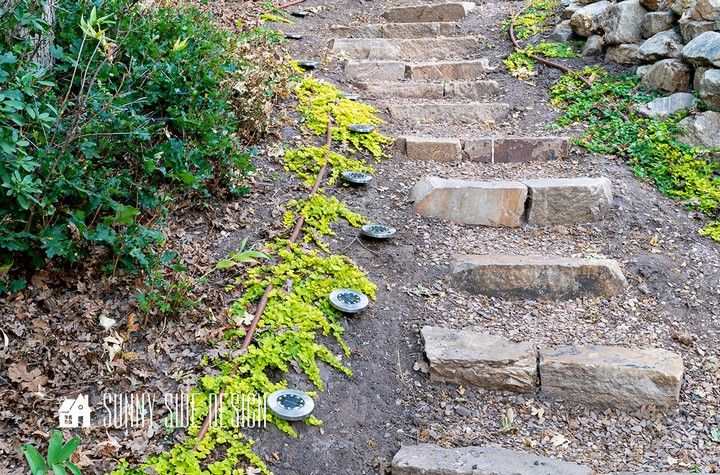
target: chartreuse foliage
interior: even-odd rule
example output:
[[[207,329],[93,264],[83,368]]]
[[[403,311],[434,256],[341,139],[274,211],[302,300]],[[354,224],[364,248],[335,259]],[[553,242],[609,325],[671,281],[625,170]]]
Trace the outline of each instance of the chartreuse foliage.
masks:
[[[302,116],[306,126],[315,134],[319,135],[326,134],[328,115],[332,117],[333,123],[333,139],[338,142],[351,144],[357,151],[367,151],[374,157],[378,159],[384,156],[383,147],[392,143],[392,139],[383,135],[376,130],[370,133],[361,133],[351,132],[347,127],[352,124],[362,124],[379,125],[385,122],[376,115],[378,111],[371,106],[358,101],[354,101],[341,97],[342,92],[332,84],[317,80],[311,76],[306,76],[296,88],[299,104],[298,109]]]
[[[309,186],[313,185],[321,168],[325,161],[326,151],[326,147],[303,147],[301,148],[287,150],[283,158],[285,170],[295,174]],[[369,173],[374,173],[374,168],[368,165],[363,161],[346,157],[346,156],[332,151],[327,158],[330,169],[327,182],[328,186],[336,184],[342,172],[347,171],[355,171]]]
[[[518,40],[523,40],[540,33],[549,27],[548,21],[553,14],[556,8],[559,4],[558,0],[536,0],[531,2],[527,9],[516,19],[514,26],[515,35]],[[511,19],[507,19],[503,24],[507,27],[509,26]]]
[[[542,56],[549,58],[575,58],[581,56],[574,50],[572,45],[565,43],[554,43],[542,41],[536,45],[529,45],[522,49],[518,50],[507,57],[504,61],[504,63],[512,75],[519,78],[525,78],[531,76],[534,70],[534,60],[528,55]]]
[[[648,101],[652,97],[636,90],[639,80],[636,76],[612,77],[599,68],[587,68],[579,73],[564,75],[551,90],[552,102],[564,112],[556,122],[561,126],[581,123],[588,127],[577,143],[595,153],[615,154],[626,159],[636,176],[653,181],[662,193],[681,201],[689,207],[700,211],[716,220],[720,215],[720,164],[709,161],[709,151],[691,147],[677,140],[680,130],[678,123],[683,115],[675,115],[663,120],[642,117],[633,110],[632,105]],[[720,227],[717,221],[711,221],[700,233],[720,242]],[[580,75],[592,78],[593,86],[589,89],[579,80]]]

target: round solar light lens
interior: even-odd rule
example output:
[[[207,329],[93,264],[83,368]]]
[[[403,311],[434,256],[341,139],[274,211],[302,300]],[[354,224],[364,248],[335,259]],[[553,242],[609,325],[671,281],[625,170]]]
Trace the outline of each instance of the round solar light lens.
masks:
[[[285,33],[285,38],[292,40],[301,40],[303,37],[303,35],[296,33]]]
[[[329,300],[332,306],[344,313],[356,313],[365,309],[369,304],[369,298],[364,293],[350,289],[336,289],[331,292],[329,296]]]
[[[312,398],[302,391],[287,389],[283,389],[274,392],[269,395],[267,399],[267,403],[270,410],[273,414],[282,419],[292,421],[297,421],[305,419],[310,415],[314,408],[314,402]]]
[[[349,130],[353,132],[360,133],[370,133],[376,129],[373,125],[365,124],[350,124],[348,127]]]
[[[301,18],[307,17],[309,14],[309,12],[304,10],[294,10],[289,13],[293,16]]]
[[[298,66],[304,69],[311,70],[309,69],[314,69],[319,65],[319,61],[309,60],[298,60],[297,62]]]
[[[380,224],[366,224],[361,227],[361,234],[368,237],[376,239],[385,239],[393,237],[397,230],[393,227]]]
[[[358,101],[360,98],[360,96],[356,94],[350,93],[342,93],[340,96],[345,99],[353,101]]]
[[[373,177],[371,174],[362,172],[354,171],[344,171],[341,175],[344,181],[352,184],[359,185],[364,185],[371,181]]]

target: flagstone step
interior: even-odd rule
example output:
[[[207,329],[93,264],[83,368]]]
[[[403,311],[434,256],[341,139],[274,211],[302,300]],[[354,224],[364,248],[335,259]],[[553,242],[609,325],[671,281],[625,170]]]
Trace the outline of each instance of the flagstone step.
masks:
[[[467,139],[432,137],[400,136],[398,140],[398,145],[408,158],[414,160],[427,160],[452,161],[467,160],[490,164],[535,161],[549,161],[568,158],[569,154],[569,141],[568,137],[546,136],[522,136],[486,137]]]
[[[617,261],[609,259],[568,258],[552,256],[491,255],[457,255],[451,266],[451,281],[455,287],[473,294],[499,298],[506,300],[568,300],[580,298],[608,297],[622,293],[627,286],[627,282]]]
[[[356,83],[357,87],[370,97],[383,98],[391,97],[398,98],[421,98],[425,99],[462,98],[473,100],[477,100],[501,95],[502,89],[497,81],[491,80],[433,82],[415,81],[397,81],[363,82]]]
[[[351,26],[338,25],[331,27],[330,31],[334,35],[339,37],[360,38],[431,38],[452,36],[459,31],[459,27],[457,23],[453,22],[425,22],[421,23],[386,23],[370,24]]]
[[[477,52],[481,41],[476,37],[451,37],[446,38],[397,39],[377,38],[339,38],[332,40],[332,52],[336,54],[343,54],[353,60],[393,60],[416,61],[435,59],[441,60],[453,58],[464,58]]]
[[[415,80],[439,80],[443,81],[464,80],[476,80],[482,78],[485,73],[494,71],[498,68],[490,66],[488,58],[476,58],[478,59],[460,60],[431,61],[411,63],[407,65],[406,77]]]
[[[439,124],[471,124],[475,126],[499,122],[508,118],[510,111],[510,105],[506,103],[476,102],[462,103],[440,102],[426,102],[411,104],[390,104],[386,107],[391,118],[410,124],[420,125]]]
[[[537,353],[534,345],[526,342],[516,343],[501,336],[462,330],[455,330],[437,327],[426,326],[420,331],[426,357],[429,362],[431,380],[477,386],[489,389],[519,392],[535,392],[537,379]]]
[[[389,9],[381,15],[387,22],[402,23],[429,22],[440,22],[457,21],[465,19],[468,14],[474,10],[476,6],[474,2],[450,2],[434,4],[397,7]]]
[[[414,211],[424,216],[468,224],[517,227],[525,220],[530,224],[539,225],[576,224],[591,222],[601,219],[612,206],[612,189],[610,180],[604,177],[554,178],[513,181],[501,181],[485,182],[427,177],[415,184],[410,193]],[[459,141],[448,141],[438,146],[436,155],[456,154]],[[415,153],[412,147],[415,142],[410,142],[410,153]],[[423,142],[417,142],[419,146],[423,146]],[[405,145],[407,151],[408,144],[406,140]]]
[[[592,475],[593,471],[588,467],[573,463],[519,451],[496,447],[482,447],[476,446],[452,448],[444,448],[431,444],[419,444],[415,445],[402,445],[392,460],[392,475]]]
[[[406,71],[406,63],[399,61],[348,61],[344,67],[344,72],[346,77],[352,80],[363,81],[392,81],[404,79]]]
[[[549,349],[541,349],[539,353],[539,370],[541,377],[542,393],[554,399],[594,406],[611,407],[632,410],[648,405],[666,408],[677,406],[679,402],[679,396],[684,369],[682,358],[679,354],[659,348],[631,348],[616,346],[560,346]]]

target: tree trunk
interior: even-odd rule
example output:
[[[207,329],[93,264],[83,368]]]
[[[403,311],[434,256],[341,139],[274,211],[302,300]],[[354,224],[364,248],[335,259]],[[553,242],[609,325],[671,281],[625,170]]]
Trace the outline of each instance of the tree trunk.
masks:
[[[54,43],[54,37],[56,0],[45,0],[43,3],[43,12],[42,17],[50,26],[45,35],[38,36],[34,39],[36,46],[36,53],[34,59],[42,66],[49,69],[55,63],[51,53],[51,48]]]

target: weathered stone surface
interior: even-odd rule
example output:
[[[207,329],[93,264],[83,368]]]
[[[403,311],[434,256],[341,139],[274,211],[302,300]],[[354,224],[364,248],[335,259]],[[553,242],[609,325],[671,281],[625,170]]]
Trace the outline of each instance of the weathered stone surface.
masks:
[[[641,65],[643,66],[638,66],[635,73],[638,77],[642,79],[645,75],[652,67],[654,65]]]
[[[548,40],[552,42],[567,42],[575,35],[570,25],[570,20],[564,20],[555,26],[552,34],[549,36]]]
[[[447,329],[438,327],[426,326],[421,329],[421,336],[425,353],[430,365],[430,378],[434,381],[444,381],[496,390],[504,390],[523,393],[535,391],[537,376],[537,354],[534,344],[526,342],[515,343],[501,336],[469,331]]]
[[[429,58],[443,59],[454,58],[460,58],[474,53],[479,45],[479,40],[474,37],[453,37],[449,38],[390,39],[382,38],[340,38],[333,40],[332,52],[337,54],[342,53],[355,60],[400,60],[411,61]]]
[[[664,0],[640,0],[640,4],[646,9],[651,12],[653,12],[664,9]]]
[[[566,300],[581,298],[607,297],[622,293],[628,284],[618,264],[615,260],[568,258],[545,256],[489,255],[466,255],[457,257],[451,268],[451,279],[455,287],[472,293],[509,300],[541,299]],[[545,378],[541,370],[540,375]]]
[[[565,346],[548,349],[541,349],[539,367],[542,380],[542,392],[555,399],[595,406],[635,409],[643,405],[653,405],[661,407],[672,407],[678,404],[680,387],[684,369],[682,359],[679,354],[661,349],[651,348],[643,349],[614,346],[591,346],[585,347]]]
[[[711,66],[720,67],[720,33],[713,31],[707,31],[692,39],[682,50],[682,56],[685,61],[696,66]]]
[[[701,21],[703,20],[708,21],[715,21],[718,16],[720,16],[720,0],[696,0],[690,10],[690,16],[692,20]]]
[[[396,23],[435,22],[449,22],[463,20],[475,5],[471,5],[466,2],[453,2],[428,5],[419,5],[393,8],[382,14],[386,21]]]
[[[413,63],[407,66],[408,72],[408,77],[415,80],[466,80],[477,79],[489,71],[493,71],[496,68],[490,67],[488,58],[479,58],[479,59],[456,61],[446,61]]]
[[[440,36],[450,36],[456,33],[458,29],[457,23],[452,22],[429,22],[425,23],[388,23],[370,24],[354,26],[335,26],[331,27],[331,31],[334,35],[357,38],[434,38]]]
[[[695,73],[693,79],[693,89],[695,90],[699,90],[700,88],[700,83],[705,72],[713,68],[702,67],[698,67],[695,69]]]
[[[584,223],[595,221],[602,218],[605,213],[612,207],[612,188],[610,180],[604,177],[598,178],[551,178],[527,180],[523,181],[528,187],[529,203],[527,213],[527,219],[529,224],[546,225]]]
[[[484,98],[490,96],[497,96],[501,94],[502,90],[497,81],[491,80],[478,80],[476,81],[458,81],[448,82],[444,84],[444,93],[446,97],[461,97],[473,100]]]
[[[692,6],[695,0],[666,0],[666,4],[672,11],[678,15],[682,15],[686,11]]]
[[[344,71],[345,75],[349,78],[361,81],[391,81],[405,78],[405,63],[397,61],[350,61],[345,64]]]
[[[481,102],[459,103],[448,103],[438,102],[436,103],[394,104],[388,106],[389,115],[394,119],[414,124],[436,124],[441,123],[464,124],[477,124],[498,122],[507,119],[511,107],[506,103],[485,103]]]
[[[582,49],[582,56],[597,56],[603,54],[603,48],[604,44],[601,35],[591,35],[586,41]]]
[[[641,82],[646,88],[663,92],[670,93],[688,90],[690,85],[691,69],[686,63],[676,59],[665,59],[649,66],[642,76]]]
[[[416,160],[454,161],[462,159],[462,147],[460,139],[446,138],[424,137],[407,136],[403,138],[406,144],[406,154],[409,159]]]
[[[637,51],[638,58],[643,62],[653,62],[667,58],[679,58],[683,47],[682,38],[675,30],[671,29],[656,34],[641,44]]]
[[[583,37],[587,37],[599,32],[601,28],[601,22],[611,4],[609,1],[603,0],[580,8],[571,15],[570,24],[575,34]]]
[[[643,18],[648,11],[640,4],[639,0],[625,0],[611,5],[607,10],[601,24],[604,31],[604,40],[607,45],[615,45],[638,42],[642,39],[641,30],[641,24]]]
[[[614,46],[607,49],[605,61],[610,62],[627,65],[636,64],[640,62],[637,54],[639,46],[636,44],[624,44],[622,45]]]
[[[662,97],[646,103],[635,106],[636,111],[640,114],[646,117],[663,118],[680,110],[692,108],[694,101],[693,94],[679,92],[666,97]]]
[[[679,124],[685,132],[678,138],[683,142],[691,146],[698,146],[707,148],[720,147],[720,113],[711,111],[707,111],[700,114],[689,116],[681,120]]]
[[[406,81],[402,82],[394,81],[383,81],[381,82],[366,82],[358,83],[358,87],[364,90],[367,95],[375,97],[419,98],[430,99],[442,99],[445,95],[445,87],[444,83],[432,82]]]
[[[491,226],[498,226],[517,227],[521,225],[527,196],[527,187],[522,183],[511,181],[504,181],[482,182],[427,177],[416,184],[410,192],[410,201],[414,202],[413,209],[416,213],[429,217],[438,218],[455,222]]]
[[[446,449],[432,444],[421,444],[417,445],[403,445],[393,458],[392,465],[392,475],[592,475],[593,471],[587,467],[572,463],[508,449],[491,447],[467,447]]]
[[[566,20],[570,20],[573,14],[578,11],[578,10],[584,6],[574,1],[571,1],[566,7],[563,11],[561,16],[563,20],[568,19]]]
[[[551,136],[541,137],[521,136],[491,138],[493,137],[467,139],[463,141],[463,155],[465,159],[487,163],[497,163],[539,161],[549,161],[569,157],[569,140],[565,137],[555,137]]]
[[[643,38],[649,38],[663,31],[671,29],[674,23],[674,16],[672,12],[666,11],[654,11],[646,13],[641,23],[641,33]]]
[[[690,20],[684,17],[678,22],[681,33],[683,38],[686,43],[691,41],[706,31],[712,31],[715,25],[715,23],[711,21],[698,21]]]
[[[720,69],[710,69],[705,71],[700,81],[699,88],[699,95],[701,100],[712,110],[720,111]]]

